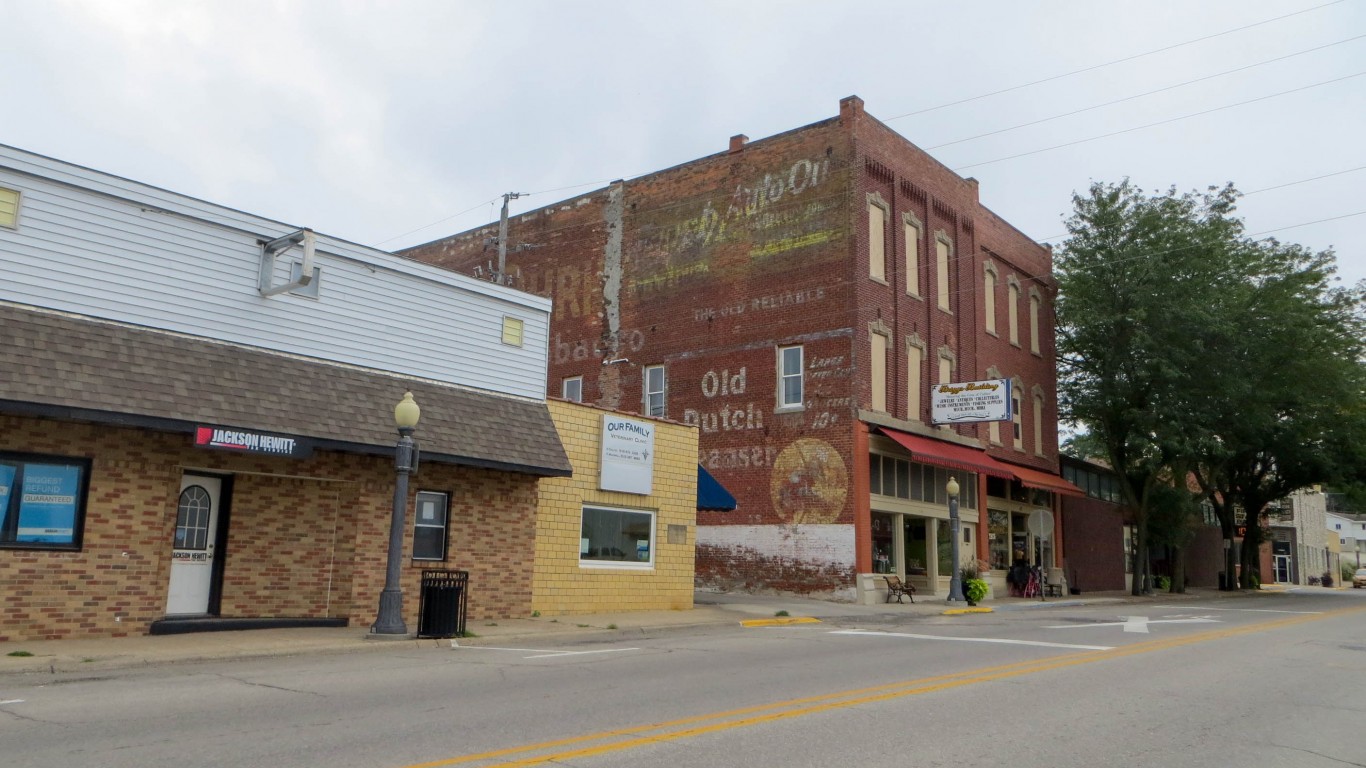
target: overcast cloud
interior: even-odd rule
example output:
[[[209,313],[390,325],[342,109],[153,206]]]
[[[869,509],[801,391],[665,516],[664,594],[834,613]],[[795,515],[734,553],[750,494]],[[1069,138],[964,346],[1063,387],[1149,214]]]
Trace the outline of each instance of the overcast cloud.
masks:
[[[1366,3],[1361,0],[1222,0],[914,2],[475,2],[322,0],[311,2],[112,0],[0,0],[0,142],[369,245],[395,250],[493,221],[503,191],[540,193],[513,203],[515,213],[725,149],[733,133],[757,139],[836,115],[840,98],[857,93],[871,113],[965,176],[979,178],[982,202],[1035,239],[1059,242],[1072,192],[1127,176],[1146,189],[1196,189],[1231,181],[1250,195],[1239,205],[1250,231],[1337,252],[1343,281],[1366,280]],[[949,143],[1160,89],[1159,93],[959,143]],[[930,111],[921,111],[1094,66],[1088,71]]]

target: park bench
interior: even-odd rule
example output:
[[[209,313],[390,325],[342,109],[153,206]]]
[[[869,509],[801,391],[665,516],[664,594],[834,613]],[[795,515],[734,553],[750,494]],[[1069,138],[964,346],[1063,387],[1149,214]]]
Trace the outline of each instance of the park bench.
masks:
[[[901,603],[901,598],[903,595],[910,599],[910,603],[914,603],[915,586],[904,582],[899,576],[892,575],[884,577],[888,589],[885,602],[890,602],[895,595],[896,602]]]

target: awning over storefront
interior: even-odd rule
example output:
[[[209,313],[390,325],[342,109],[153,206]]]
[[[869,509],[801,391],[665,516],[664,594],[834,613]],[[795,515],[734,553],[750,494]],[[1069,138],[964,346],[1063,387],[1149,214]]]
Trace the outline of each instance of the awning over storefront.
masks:
[[[739,505],[733,495],[723,486],[703,467],[699,463],[698,468],[697,499],[696,506],[698,511],[734,511]]]
[[[1086,496],[1085,492],[1070,482],[1060,477],[1037,470],[1013,465],[1006,465],[1011,472],[1024,486],[1050,492],[1081,496]]]
[[[915,461],[927,464],[1009,479],[1013,476],[1012,468],[990,457],[982,450],[940,441],[899,431],[885,427],[878,427],[877,431],[891,439],[910,452]]]

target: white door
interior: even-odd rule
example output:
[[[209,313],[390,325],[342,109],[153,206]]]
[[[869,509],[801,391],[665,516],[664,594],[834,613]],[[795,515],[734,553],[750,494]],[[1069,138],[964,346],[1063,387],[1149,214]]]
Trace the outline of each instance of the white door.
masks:
[[[213,579],[213,566],[221,482],[219,478],[188,474],[183,477],[177,508],[166,614],[207,614]]]
[[[1290,570],[1290,557],[1286,555],[1276,555],[1274,558],[1274,575],[1276,583],[1288,583],[1292,582]]]

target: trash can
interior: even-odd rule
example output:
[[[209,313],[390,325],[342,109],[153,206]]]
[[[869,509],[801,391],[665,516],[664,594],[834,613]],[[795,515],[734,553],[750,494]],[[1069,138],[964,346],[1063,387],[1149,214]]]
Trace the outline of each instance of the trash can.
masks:
[[[421,638],[446,638],[464,636],[469,572],[449,570],[424,570],[422,574],[419,604],[419,623],[417,636]]]
[[[1226,591],[1230,588],[1227,583],[1226,572],[1224,571],[1218,571],[1218,589],[1222,591]]]

